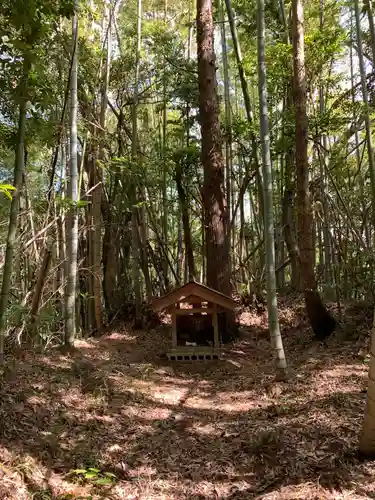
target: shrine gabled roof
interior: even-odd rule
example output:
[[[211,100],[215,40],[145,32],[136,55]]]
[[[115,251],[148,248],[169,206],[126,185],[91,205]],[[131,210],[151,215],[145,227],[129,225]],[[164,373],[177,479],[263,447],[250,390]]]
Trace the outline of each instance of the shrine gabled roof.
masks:
[[[193,295],[200,298],[204,301],[211,302],[229,310],[234,310],[236,303],[232,298],[207,286],[192,280],[161,297],[153,300],[152,305],[154,311],[160,311],[178,302],[182,302],[190,296]]]

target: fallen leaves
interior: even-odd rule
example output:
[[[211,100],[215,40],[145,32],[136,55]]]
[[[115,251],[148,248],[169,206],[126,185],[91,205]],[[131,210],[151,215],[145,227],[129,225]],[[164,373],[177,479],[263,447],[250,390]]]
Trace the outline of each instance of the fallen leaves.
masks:
[[[375,492],[375,462],[361,462],[356,456],[357,442],[364,408],[367,367],[368,330],[364,327],[356,342],[331,339],[327,348],[311,342],[311,334],[298,321],[299,307],[286,303],[280,308],[285,346],[292,376],[287,383],[274,383],[274,369],[264,314],[260,317],[248,312],[242,314],[243,323],[241,340],[226,349],[224,361],[215,363],[169,365],[161,357],[170,344],[169,330],[132,332],[124,327],[101,338],[81,341],[74,352],[65,354],[53,349],[43,354],[28,352],[14,363],[0,390],[0,498],[19,500],[38,498],[35,492],[44,492],[42,498],[90,498],[147,500],[214,499],[313,500],[360,500]],[[70,469],[97,472],[95,477],[78,482],[68,475]]]

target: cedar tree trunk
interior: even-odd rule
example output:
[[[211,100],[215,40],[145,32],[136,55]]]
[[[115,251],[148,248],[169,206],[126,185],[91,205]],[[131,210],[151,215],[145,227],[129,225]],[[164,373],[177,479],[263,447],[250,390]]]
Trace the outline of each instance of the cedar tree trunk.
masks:
[[[302,0],[292,0],[292,21],[294,72],[295,131],[296,139],[296,155],[297,201],[299,244],[301,271],[306,307],[311,326],[317,339],[324,340],[335,330],[336,322],[326,309],[317,290],[314,267],[313,225],[312,208],[309,187],[308,135],[307,99],[305,69],[304,42],[304,17]]]
[[[224,173],[225,169],[221,149],[221,134],[219,120],[219,109],[217,93],[215,58],[213,37],[214,31],[212,11],[212,0],[197,0],[197,37],[198,75],[200,102],[200,116],[202,143],[201,155],[204,172],[203,197],[204,209],[207,273],[207,285],[223,293],[230,295],[231,293],[227,210],[224,191]]]

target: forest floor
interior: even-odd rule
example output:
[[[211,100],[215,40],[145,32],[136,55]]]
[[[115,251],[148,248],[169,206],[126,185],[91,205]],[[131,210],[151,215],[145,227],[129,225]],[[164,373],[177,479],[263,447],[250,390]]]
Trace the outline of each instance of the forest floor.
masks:
[[[344,500],[375,499],[375,461],[359,460],[357,448],[364,410],[368,363],[369,334],[372,317],[371,310],[353,307],[345,313],[345,334],[337,334],[324,345],[314,342],[303,318],[303,306],[282,300],[281,317],[285,348],[290,367],[290,381],[275,384],[265,315],[241,312],[242,331],[240,340],[226,350],[224,361],[199,364],[172,364],[163,359],[162,354],[169,347],[170,337],[168,324],[149,331],[133,331],[124,325],[100,338],[77,342],[75,351],[67,354],[55,348],[39,354],[27,351],[9,355],[7,372],[0,388],[0,499],[25,500],[71,499],[172,500],[183,499]]]

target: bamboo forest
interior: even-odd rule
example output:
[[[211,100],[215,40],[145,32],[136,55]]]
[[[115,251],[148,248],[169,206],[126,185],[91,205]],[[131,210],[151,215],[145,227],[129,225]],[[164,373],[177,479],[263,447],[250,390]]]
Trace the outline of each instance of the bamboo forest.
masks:
[[[375,498],[375,20],[371,0],[0,0],[0,500],[359,500]]]

